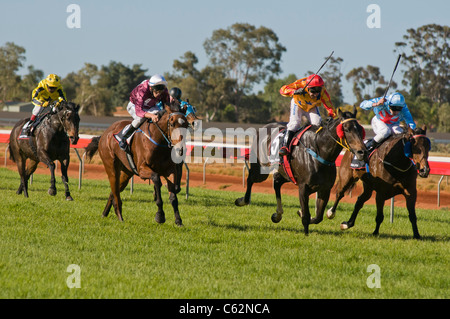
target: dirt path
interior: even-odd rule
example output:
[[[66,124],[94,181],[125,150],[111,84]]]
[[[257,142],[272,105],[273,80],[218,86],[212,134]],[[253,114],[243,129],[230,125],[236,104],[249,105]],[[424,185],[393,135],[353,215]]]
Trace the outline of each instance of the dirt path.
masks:
[[[241,192],[243,197],[245,190],[241,177],[210,173],[206,172],[205,185],[203,182],[203,172],[190,171],[189,178],[189,187],[200,187],[214,190],[231,191]],[[418,198],[416,207],[426,209],[438,209],[437,204],[437,191],[427,191],[419,190]],[[98,164],[85,164],[85,172],[82,179],[107,179],[103,166]],[[272,186],[272,180],[270,176],[267,181],[253,185],[253,192],[261,193],[274,194]],[[450,193],[446,191],[441,191],[440,196],[440,209],[445,208],[450,209]],[[69,167],[69,178],[78,180],[79,170],[79,164],[77,160],[73,160]],[[351,197],[348,195],[343,198],[341,202],[351,203],[355,203],[357,197],[361,192],[361,182],[353,191]],[[297,188],[293,183],[285,184],[282,189],[282,194],[287,194],[297,196]],[[395,196],[395,206],[400,207],[405,207],[405,201],[403,196]],[[36,172],[38,174],[49,174],[47,167],[41,163]],[[8,160],[6,168],[17,171],[16,164]],[[186,170],[183,170],[182,186],[185,187],[186,177]],[[139,178],[134,178],[135,183],[148,183],[148,181],[144,181]],[[367,204],[375,205],[374,195]],[[334,203],[334,188],[329,201]],[[0,162],[4,164],[4,157],[0,158]],[[60,181],[60,173],[58,169],[58,181]],[[390,205],[390,201],[386,201],[386,205]],[[196,191],[191,189],[191,193]]]

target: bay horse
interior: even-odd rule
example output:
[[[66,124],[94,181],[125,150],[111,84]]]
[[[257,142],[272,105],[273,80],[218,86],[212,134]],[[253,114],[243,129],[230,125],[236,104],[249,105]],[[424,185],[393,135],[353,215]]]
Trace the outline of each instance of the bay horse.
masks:
[[[179,183],[177,186],[178,174],[174,160],[175,156],[181,156],[184,148],[184,135],[182,129],[186,129],[188,124],[185,115],[179,111],[179,105],[171,105],[171,107],[166,106],[163,114],[157,124],[150,121],[144,122],[134,134],[131,146],[131,154],[135,168],[130,163],[125,151],[121,150],[116,140],[113,136],[132,121],[126,120],[114,123],[99,137],[95,137],[86,148],[86,155],[89,160],[98,150],[110,182],[111,192],[102,215],[107,217],[112,205],[118,219],[123,222],[122,209],[122,202],[120,194],[125,188],[133,175],[137,175],[144,180],[151,180],[154,184],[156,203],[158,210],[155,216],[156,223],[165,223],[165,214],[163,210],[163,202],[161,196],[161,176],[166,179],[169,192],[169,199],[174,210],[176,224],[182,227],[182,222],[178,208],[177,194],[180,190]]]
[[[63,101],[56,109],[40,116],[40,121],[29,138],[19,138],[24,124],[28,122],[29,118],[23,119],[16,123],[11,132],[10,137],[10,157],[17,165],[21,180],[20,185],[16,193],[19,195],[23,192],[25,197],[28,198],[28,180],[37,168],[39,162],[46,164],[50,170],[51,176],[51,183],[48,193],[54,197],[57,192],[55,184],[55,160],[59,161],[61,165],[62,180],[65,188],[65,194],[66,200],[72,200],[69,189],[67,172],[70,160],[70,143],[76,145],[79,138],[79,126],[80,118],[78,113],[80,106],[70,102]],[[53,106],[47,106],[51,110]],[[29,161],[27,165],[27,158]]]
[[[290,154],[290,160],[292,172],[298,186],[300,205],[301,209],[298,213],[302,220],[305,235],[309,234],[309,224],[319,224],[323,219],[323,214],[329,199],[330,193],[336,179],[336,169],[335,162],[344,145],[350,149],[361,161],[367,157],[367,150],[363,141],[363,129],[356,120],[356,107],[353,112],[343,112],[339,109],[337,118],[328,120],[324,126],[313,126],[301,136],[299,144],[293,147]],[[257,156],[257,160],[251,160],[246,192],[244,197],[236,199],[235,206],[242,206],[250,204],[252,185],[265,181],[270,173],[261,171],[262,165],[260,159],[258,152],[269,152],[271,145],[271,135],[268,131],[266,140],[258,135],[252,145],[250,158]],[[285,183],[291,181],[282,165],[273,173],[273,186],[276,194],[277,208],[271,219],[275,223],[281,222],[283,211],[281,199],[281,186]],[[312,220],[309,209],[309,196],[317,191],[318,195],[316,202],[316,216]],[[284,129],[283,124],[273,123],[265,126],[265,130]],[[293,141],[298,137],[294,136]]]
[[[378,235],[380,226],[384,219],[383,208],[386,200],[402,193],[406,200],[406,204],[413,230],[414,239],[421,239],[418,229],[415,208],[417,193],[416,181],[418,175],[423,178],[427,178],[430,171],[428,160],[429,151],[431,146],[430,141],[426,136],[426,126],[413,130],[409,128],[407,132],[389,138],[373,152],[368,162],[369,172],[364,169],[353,169],[349,166],[353,156],[348,151],[344,154],[339,171],[339,180],[336,187],[336,197],[334,205],[327,211],[327,218],[334,218],[338,204],[347,191],[351,190],[359,179],[363,182],[363,192],[356,201],[353,212],[349,220],[341,223],[341,229],[345,230],[353,227],[358,214],[365,202],[371,198],[372,192],[376,191],[376,205],[377,209],[376,220],[376,228],[372,235]],[[410,142],[411,159],[405,155],[405,146]]]

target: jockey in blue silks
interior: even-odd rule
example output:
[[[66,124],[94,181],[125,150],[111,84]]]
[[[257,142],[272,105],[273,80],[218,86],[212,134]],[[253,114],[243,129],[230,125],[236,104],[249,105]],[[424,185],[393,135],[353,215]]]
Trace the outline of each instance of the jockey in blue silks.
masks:
[[[412,129],[416,129],[416,124],[413,119],[411,114],[406,104],[404,96],[396,91],[386,98],[386,99],[381,97],[363,101],[360,105],[360,108],[367,110],[373,109],[375,115],[372,120],[371,123],[374,133],[376,134],[374,138],[367,143],[367,150],[370,152],[377,147],[392,134],[399,134],[403,132],[400,122],[405,121]]]
[[[186,101],[181,100],[182,90],[176,87],[173,87],[169,92],[170,96],[172,96],[172,98],[177,99],[180,103],[180,109],[184,111],[185,109],[185,115],[188,119],[188,115],[191,114],[195,116],[196,111],[194,107]],[[161,110],[163,109],[163,105],[161,102],[157,104]]]

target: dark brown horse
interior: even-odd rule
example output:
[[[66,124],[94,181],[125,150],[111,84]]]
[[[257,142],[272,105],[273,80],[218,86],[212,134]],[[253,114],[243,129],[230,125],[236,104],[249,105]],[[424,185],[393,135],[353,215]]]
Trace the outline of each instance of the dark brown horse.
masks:
[[[383,209],[385,200],[401,193],[405,198],[410,220],[413,230],[414,238],[420,239],[417,224],[417,219],[415,209],[417,195],[416,180],[418,175],[423,178],[428,177],[430,170],[428,162],[428,156],[430,148],[430,141],[426,136],[426,125],[421,129],[416,129],[414,132],[410,129],[404,134],[391,137],[372,153],[368,164],[369,172],[364,169],[359,170],[350,168],[352,156],[348,151],[344,154],[339,171],[339,179],[336,190],[336,199],[334,205],[327,212],[327,218],[334,218],[339,202],[347,191],[354,187],[359,178],[363,183],[363,193],[358,197],[352,214],[349,220],[341,224],[341,229],[345,230],[354,226],[358,213],[362,208],[365,202],[370,199],[372,192],[376,190],[376,204],[377,208],[376,223],[376,228],[373,234],[378,236],[380,226],[384,218]],[[410,143],[412,158],[405,156],[405,143]]]
[[[70,102],[62,102],[55,112],[52,111],[41,116],[40,123],[33,132],[33,136],[25,139],[19,139],[23,126],[29,119],[23,119],[17,123],[11,131],[10,140],[10,155],[12,160],[16,162],[21,179],[21,182],[16,194],[21,194],[23,191],[25,197],[28,197],[28,182],[29,178],[37,168],[39,162],[42,162],[49,167],[51,175],[51,185],[48,191],[50,195],[54,196],[57,192],[55,184],[55,160],[59,160],[61,167],[62,180],[65,188],[65,196],[67,200],[73,200],[69,191],[67,172],[70,160],[70,142],[75,145],[79,138],[78,134],[80,118],[78,112],[80,106]],[[48,109],[53,108],[49,105]],[[27,158],[29,161],[27,165]]]
[[[353,113],[338,111],[339,118],[329,120],[324,127],[312,127],[303,134],[298,145],[293,147],[290,160],[292,172],[298,184],[300,207],[299,215],[302,219],[305,234],[309,234],[309,224],[317,224],[321,222],[336,176],[336,170],[335,161],[345,145],[363,161],[367,156],[367,151],[362,139],[363,129],[356,120],[356,107]],[[268,139],[265,140],[258,135],[252,146],[250,159],[251,165],[247,182],[247,190],[245,196],[234,201],[237,206],[244,206],[250,203],[252,184],[262,182],[268,178],[270,173],[261,171],[262,165],[258,152],[265,152],[269,154],[271,133],[267,132]],[[290,180],[281,164],[273,175],[273,184],[277,201],[276,213],[272,214],[272,221],[278,223],[282,218],[283,210],[281,200],[281,186]],[[311,219],[308,203],[310,194],[318,193],[316,204],[316,217]],[[268,130],[284,128],[281,124],[270,124],[264,127]],[[339,138],[337,130],[341,132]]]
[[[172,108],[166,107],[164,114],[157,123],[147,122],[143,123],[138,131],[134,134],[131,146],[132,159],[137,172],[132,168],[125,152],[119,148],[117,141],[113,136],[132,121],[120,121],[113,124],[99,137],[94,138],[86,149],[87,159],[91,158],[98,150],[110,182],[111,192],[103,213],[104,218],[108,215],[112,205],[119,220],[123,222],[122,211],[122,202],[120,195],[127,185],[131,177],[136,173],[141,178],[145,180],[149,179],[154,183],[156,203],[159,208],[154,219],[159,223],[165,223],[165,217],[161,195],[161,176],[166,179],[169,192],[169,199],[174,210],[176,224],[182,226],[182,221],[179,215],[177,193],[181,190],[177,184],[178,176],[175,156],[181,156],[184,146],[184,134],[183,129],[187,129],[188,123],[183,113],[178,111],[178,106]]]

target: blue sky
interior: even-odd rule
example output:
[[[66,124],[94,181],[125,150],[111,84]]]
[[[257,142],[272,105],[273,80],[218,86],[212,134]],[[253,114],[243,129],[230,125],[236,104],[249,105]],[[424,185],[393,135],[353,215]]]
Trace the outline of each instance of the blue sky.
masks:
[[[281,66],[283,71],[280,77],[293,73],[300,77],[308,71],[315,71],[334,49],[334,56],[343,58],[342,71],[344,75],[355,67],[371,65],[378,66],[386,79],[390,78],[397,56],[393,51],[395,42],[401,41],[407,30],[431,23],[450,25],[450,1],[446,0],[368,0],[324,0],[320,1],[286,0],[282,1],[264,0],[194,0],[184,1],[178,0],[164,1],[142,0],[119,1],[79,0],[1,0],[0,5],[0,47],[10,41],[27,49],[25,66],[32,65],[46,74],[55,73],[64,76],[83,67],[86,61],[101,66],[113,61],[121,62],[127,65],[142,64],[149,74],[171,72],[173,61],[180,58],[187,51],[193,51],[199,59],[197,68],[201,69],[208,61],[203,48],[204,41],[211,36],[214,30],[227,28],[235,23],[248,23],[257,27],[262,26],[272,29],[277,35],[281,43],[288,50],[283,54]],[[66,8],[71,4],[78,4],[81,10],[81,28],[68,28],[66,21],[71,14]],[[366,21],[372,13],[366,11],[369,4],[377,4],[380,9],[380,28],[369,28]],[[344,80],[343,90],[346,103],[355,103],[350,84]],[[394,78],[397,83],[401,83],[401,74],[398,70]],[[26,74],[26,67],[19,73]]]

